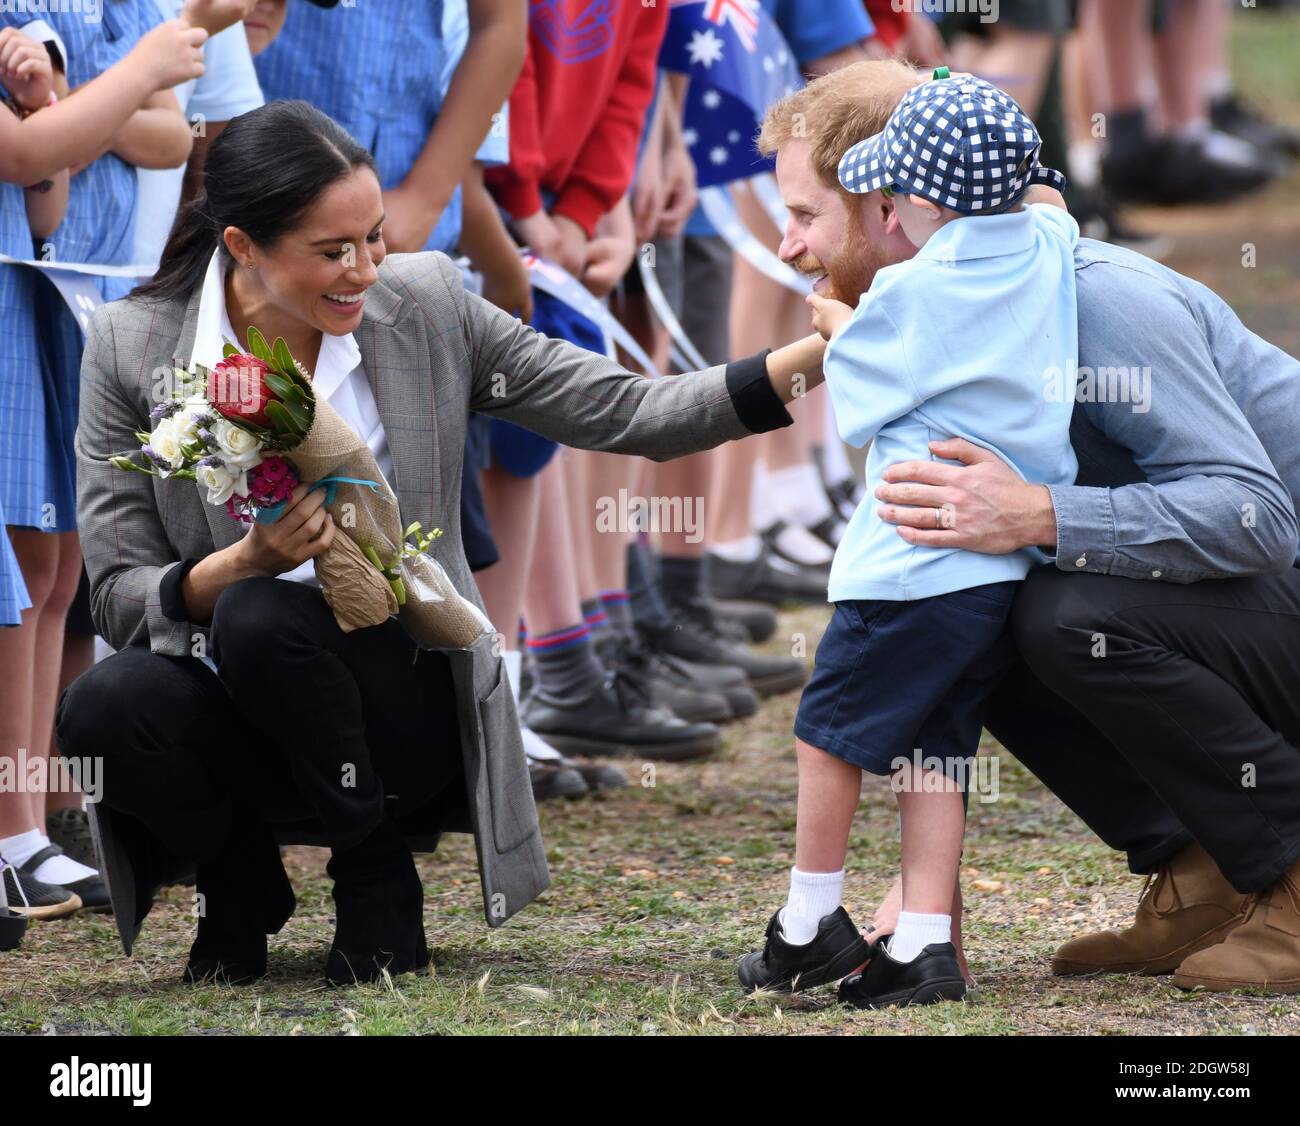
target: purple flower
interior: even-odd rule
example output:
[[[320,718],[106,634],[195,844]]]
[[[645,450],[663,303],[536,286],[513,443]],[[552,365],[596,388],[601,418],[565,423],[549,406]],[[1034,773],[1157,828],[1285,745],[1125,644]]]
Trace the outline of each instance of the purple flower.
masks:
[[[156,405],[150,412],[149,417],[151,424],[155,425],[163,419],[167,418],[176,413],[180,409],[182,404],[176,401],[170,401]]]
[[[157,468],[162,469],[170,469],[170,464],[167,460],[160,457],[149,445],[142,446],[142,452],[147,459]]]

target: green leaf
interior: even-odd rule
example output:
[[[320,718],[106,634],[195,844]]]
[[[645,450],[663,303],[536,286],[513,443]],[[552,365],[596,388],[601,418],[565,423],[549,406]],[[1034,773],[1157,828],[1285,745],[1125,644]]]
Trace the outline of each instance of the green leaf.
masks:
[[[223,349],[223,358],[228,358],[242,354],[239,348],[227,339],[224,344]]]
[[[362,545],[362,550],[368,560],[374,565],[377,570],[383,571],[384,567],[374,547],[369,545]]]
[[[294,418],[282,404],[272,400],[266,404],[265,413],[277,432],[288,434],[296,433],[297,429]]]
[[[282,338],[277,337],[272,350],[276,367],[283,372],[291,372],[295,370],[294,360],[290,351]]]
[[[395,578],[391,580],[392,588],[399,606],[405,605],[406,601],[406,590],[403,581],[399,578]]]
[[[295,388],[291,381],[278,374],[268,374],[265,378],[266,385],[282,400],[286,401],[294,397]]]
[[[272,352],[261,332],[254,326],[250,326],[248,333],[248,343],[253,355],[267,364],[271,364],[273,360]]]
[[[411,523],[404,531],[402,537],[403,540],[409,539],[413,535],[419,532],[421,528],[421,523],[417,521]]]
[[[295,423],[305,435],[310,426],[310,415],[306,407],[296,400],[286,399],[281,405],[292,417]]]

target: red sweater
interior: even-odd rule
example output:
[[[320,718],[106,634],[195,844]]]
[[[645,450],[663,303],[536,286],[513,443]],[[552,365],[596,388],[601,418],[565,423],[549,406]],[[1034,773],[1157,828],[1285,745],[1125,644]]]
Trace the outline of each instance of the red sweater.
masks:
[[[591,235],[598,219],[617,204],[631,184],[640,141],[655,88],[657,60],[670,13],[667,0],[643,7],[643,0],[530,0],[530,34],[526,62],[509,100],[510,165],[487,170],[487,182],[501,206],[515,218],[525,218],[543,209],[542,191],[555,193],[551,213],[572,219]]]

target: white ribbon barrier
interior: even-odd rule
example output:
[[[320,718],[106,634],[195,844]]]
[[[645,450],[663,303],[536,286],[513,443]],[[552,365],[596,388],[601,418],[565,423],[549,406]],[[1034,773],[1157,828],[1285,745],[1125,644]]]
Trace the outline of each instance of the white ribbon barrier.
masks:
[[[628,331],[611,315],[606,307],[579,282],[559,266],[524,249],[522,256],[529,273],[530,283],[536,288],[558,299],[597,325],[608,340],[614,342],[636,360],[648,376],[658,378],[661,374],[654,363]]]
[[[725,188],[715,186],[701,189],[699,193],[700,204],[709,221],[729,245],[756,269],[775,282],[805,296],[813,290],[811,282],[784,262],[756,238],[740,218],[734,199]]]
[[[656,317],[667,331],[672,342],[670,354],[673,363],[683,372],[703,369],[710,366],[692,343],[672,309],[657,279],[656,269],[645,254],[638,253],[637,258],[639,272],[647,299]]]
[[[15,258],[0,253],[0,263],[37,269],[55,286],[84,334],[88,331],[91,315],[105,301],[93,281],[98,277],[107,277],[137,279],[150,277],[156,267],[139,265],[117,266]]]

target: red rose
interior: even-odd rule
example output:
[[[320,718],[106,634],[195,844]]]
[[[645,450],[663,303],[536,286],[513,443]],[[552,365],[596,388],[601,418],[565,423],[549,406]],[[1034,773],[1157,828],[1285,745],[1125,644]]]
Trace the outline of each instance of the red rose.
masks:
[[[206,393],[209,401],[218,412],[228,418],[263,427],[270,427],[270,421],[265,412],[267,403],[277,398],[266,385],[265,378],[269,371],[268,364],[252,355],[241,354],[230,356],[218,363],[209,374]]]

